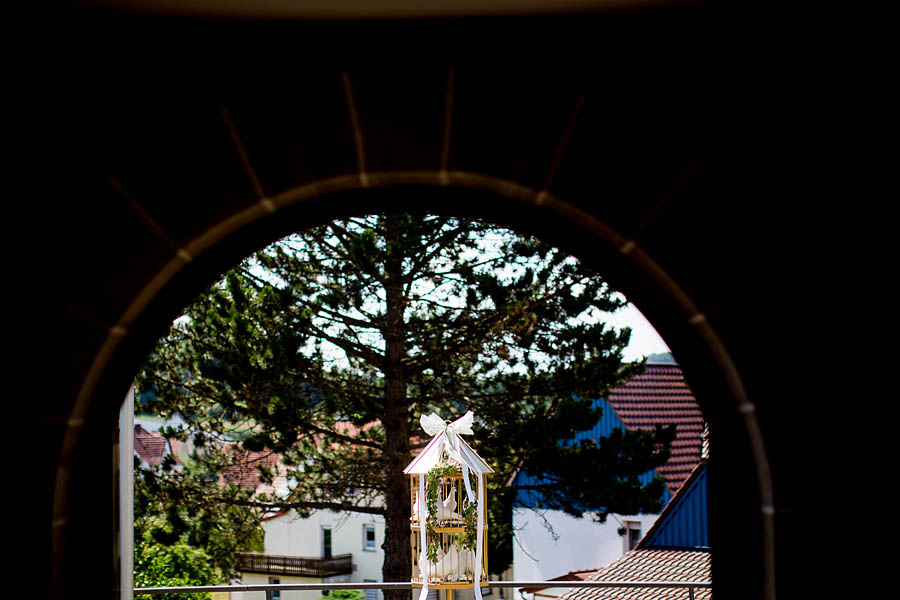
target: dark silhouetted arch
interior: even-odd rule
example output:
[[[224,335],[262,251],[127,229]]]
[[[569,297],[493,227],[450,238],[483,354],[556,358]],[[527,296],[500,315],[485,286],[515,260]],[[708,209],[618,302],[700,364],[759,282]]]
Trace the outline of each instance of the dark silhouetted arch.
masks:
[[[704,3],[538,16],[378,20],[305,20],[211,19],[70,9],[46,31],[48,60],[32,74],[37,98],[30,108],[49,133],[30,132],[29,141],[40,146],[30,197],[36,210],[22,223],[29,253],[22,280],[28,287],[22,353],[33,358],[40,397],[25,407],[27,429],[40,443],[35,474],[40,502],[32,512],[40,540],[34,554],[51,566],[50,581],[58,597],[78,597],[86,579],[110,595],[115,589],[114,502],[110,482],[116,414],[136,370],[180,308],[240,258],[292,231],[339,216],[396,208],[482,217],[541,236],[593,264],[642,309],[671,346],[711,424],[710,503],[715,595],[730,598],[784,597],[799,585],[825,589],[810,581],[809,558],[822,557],[824,500],[817,489],[840,449],[823,450],[825,399],[808,384],[808,366],[785,346],[815,330],[807,280],[821,268],[820,242],[797,238],[806,219],[783,161],[789,120],[765,103],[785,73],[758,69],[778,62],[748,45],[740,11]],[[793,551],[799,539],[810,548],[806,557]]]

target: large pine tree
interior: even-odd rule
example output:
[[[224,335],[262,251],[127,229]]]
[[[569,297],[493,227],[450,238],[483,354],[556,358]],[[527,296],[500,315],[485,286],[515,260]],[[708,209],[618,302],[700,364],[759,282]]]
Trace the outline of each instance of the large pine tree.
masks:
[[[318,508],[383,514],[386,524],[384,581],[408,581],[410,573],[408,482],[402,471],[425,441],[416,420],[432,410],[449,419],[475,411],[475,448],[498,472],[490,478],[490,564],[497,573],[511,563],[511,513],[514,475],[521,470],[540,477],[533,489],[543,506],[579,515],[590,509],[601,521],[610,512],[631,514],[659,508],[662,481],[642,487],[637,476],[665,462],[673,431],[629,432],[596,443],[560,443],[595,425],[600,415],[591,402],[641,370],[644,363],[625,363],[621,357],[631,332],[607,327],[602,316],[621,308],[624,302],[601,277],[573,258],[544,243],[480,221],[429,215],[390,214],[344,219],[296,233],[249,257],[191,304],[158,345],[139,377],[138,388],[151,392],[146,408],[161,414],[181,413],[196,441],[210,446],[209,437],[240,439],[243,450],[277,452],[295,471],[293,494],[275,503],[306,513]],[[179,493],[203,502],[254,504],[243,495],[210,486],[193,494],[183,488]],[[218,469],[244,455],[211,450],[202,455]],[[173,470],[170,484],[185,486]],[[408,592],[393,592],[389,598],[408,598]]]

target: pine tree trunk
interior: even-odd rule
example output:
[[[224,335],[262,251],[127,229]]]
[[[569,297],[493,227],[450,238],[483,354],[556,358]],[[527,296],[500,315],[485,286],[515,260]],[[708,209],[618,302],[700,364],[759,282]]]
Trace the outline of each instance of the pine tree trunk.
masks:
[[[383,424],[385,431],[385,446],[384,451],[387,473],[387,490],[385,495],[386,529],[384,546],[385,558],[382,572],[384,581],[409,581],[411,575],[410,534],[409,518],[411,509],[407,477],[402,473],[409,460],[409,433],[406,379],[401,361],[404,356],[405,331],[402,274],[402,256],[398,250],[388,254],[385,266],[386,294],[387,305],[385,319],[385,402]],[[395,215],[388,215],[386,219],[387,241],[396,248],[401,236],[399,218]],[[406,590],[385,590],[385,600],[410,600],[410,592]]]

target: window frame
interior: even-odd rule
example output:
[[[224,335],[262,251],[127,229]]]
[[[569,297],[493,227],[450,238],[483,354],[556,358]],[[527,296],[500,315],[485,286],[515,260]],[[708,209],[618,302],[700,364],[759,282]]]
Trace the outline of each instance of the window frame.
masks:
[[[362,551],[369,552],[377,552],[377,532],[375,524],[363,524],[362,529]],[[368,533],[371,529],[372,533],[372,543],[371,548],[368,544]]]
[[[321,525],[321,536],[320,552],[322,558],[330,558],[334,556],[333,547],[333,530],[331,525]],[[327,539],[327,545],[325,544]]]
[[[640,541],[643,535],[642,524],[640,521],[624,521],[625,534],[623,544],[624,553],[627,553],[634,549]]]

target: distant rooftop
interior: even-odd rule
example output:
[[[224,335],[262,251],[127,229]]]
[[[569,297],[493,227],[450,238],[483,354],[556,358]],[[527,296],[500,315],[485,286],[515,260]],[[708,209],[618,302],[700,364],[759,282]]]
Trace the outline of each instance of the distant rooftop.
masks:
[[[665,425],[676,424],[676,437],[671,446],[671,458],[656,471],[667,480],[667,486],[672,495],[676,492],[700,461],[704,422],[703,416],[692,392],[685,381],[681,368],[673,362],[652,362],[648,361],[646,370],[610,392],[607,401],[624,426],[630,430],[653,430],[657,423]]]
[[[168,442],[160,433],[147,431],[142,425],[138,424],[134,426],[134,451],[148,464],[154,467],[159,466],[167,453]]]

